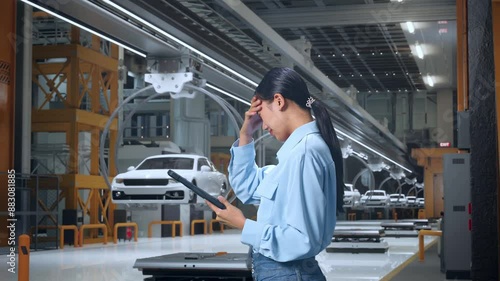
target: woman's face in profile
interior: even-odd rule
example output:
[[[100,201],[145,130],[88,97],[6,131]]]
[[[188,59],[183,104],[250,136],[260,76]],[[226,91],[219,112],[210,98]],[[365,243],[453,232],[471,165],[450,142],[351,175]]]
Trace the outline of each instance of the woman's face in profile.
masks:
[[[282,134],[284,126],[285,126],[276,115],[279,111],[277,105],[277,101],[275,100],[267,101],[262,99],[262,109],[258,113],[262,120],[262,129],[267,131],[275,138],[280,141],[284,141],[286,140]]]

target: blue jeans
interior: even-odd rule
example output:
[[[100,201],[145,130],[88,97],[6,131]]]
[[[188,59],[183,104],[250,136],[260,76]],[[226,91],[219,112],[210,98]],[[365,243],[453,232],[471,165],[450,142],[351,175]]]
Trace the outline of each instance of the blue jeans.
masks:
[[[267,280],[271,281],[327,281],[314,257],[300,260],[285,262],[277,262],[258,253],[252,253],[252,274],[255,281],[265,281]]]

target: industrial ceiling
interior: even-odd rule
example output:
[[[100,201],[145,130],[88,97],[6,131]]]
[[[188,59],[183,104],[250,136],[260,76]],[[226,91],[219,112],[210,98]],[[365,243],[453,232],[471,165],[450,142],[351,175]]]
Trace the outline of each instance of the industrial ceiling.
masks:
[[[146,54],[148,58],[168,58],[179,56],[187,48],[204,66],[202,70],[206,78],[213,84],[245,99],[249,100],[253,93],[253,88],[267,70],[274,66],[292,66],[308,81],[311,93],[328,104],[335,126],[356,142],[362,143],[412,171],[416,168],[410,158],[407,147],[359,105],[356,100],[356,94],[375,95],[382,93],[396,93],[427,91],[435,91],[441,88],[455,89],[456,2],[451,0],[240,0],[120,0],[56,1],[40,0],[34,2],[57,13],[62,14],[85,26],[103,33],[123,44]]]

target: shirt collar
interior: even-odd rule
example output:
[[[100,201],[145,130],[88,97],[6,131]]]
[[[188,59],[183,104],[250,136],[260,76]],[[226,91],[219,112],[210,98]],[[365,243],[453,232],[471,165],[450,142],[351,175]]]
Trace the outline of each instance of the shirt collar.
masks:
[[[319,133],[319,130],[316,124],[315,120],[301,126],[294,130],[288,138],[283,144],[277,153],[278,161],[282,161],[289,156],[292,149],[298,143],[307,135],[313,133]]]

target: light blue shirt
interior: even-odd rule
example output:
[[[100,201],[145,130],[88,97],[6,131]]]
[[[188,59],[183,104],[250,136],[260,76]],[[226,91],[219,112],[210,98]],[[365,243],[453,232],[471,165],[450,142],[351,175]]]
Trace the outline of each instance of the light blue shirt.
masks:
[[[257,215],[257,221],[247,219],[242,232],[241,242],[248,245],[261,254],[274,260],[282,262],[313,257],[327,247],[331,242],[336,222],[336,177],[335,166],[328,147],[322,138],[316,124],[315,120],[296,129],[283,144],[277,153],[278,165],[274,165],[258,168],[255,162],[255,153],[254,142],[238,147],[238,139],[231,149],[231,160],[229,166],[229,178],[231,185],[239,199],[246,204],[260,204]]]

